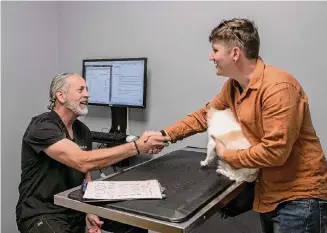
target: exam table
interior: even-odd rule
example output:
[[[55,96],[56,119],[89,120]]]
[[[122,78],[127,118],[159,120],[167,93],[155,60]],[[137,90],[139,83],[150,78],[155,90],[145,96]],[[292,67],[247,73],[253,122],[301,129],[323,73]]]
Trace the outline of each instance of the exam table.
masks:
[[[214,167],[208,168],[201,168],[200,161],[205,159],[206,155],[206,151],[202,149],[187,147],[183,149],[174,151],[164,155],[100,179],[105,180],[120,181],[157,179],[165,189],[166,198],[158,200],[135,200],[108,202],[83,202],[81,188],[77,187],[55,195],[54,200],[55,204],[86,213],[93,213],[103,218],[112,220],[158,232],[171,233],[184,233],[188,232],[202,224],[211,216],[228,203],[240,193],[244,190],[245,186],[244,182],[234,182],[223,176],[217,174]]]

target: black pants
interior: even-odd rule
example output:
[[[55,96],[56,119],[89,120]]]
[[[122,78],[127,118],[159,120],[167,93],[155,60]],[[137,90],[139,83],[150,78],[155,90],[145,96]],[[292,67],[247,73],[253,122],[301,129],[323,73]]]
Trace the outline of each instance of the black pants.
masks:
[[[60,214],[55,214],[53,215],[44,215],[38,216],[18,224],[18,228],[21,233],[86,233],[86,226],[85,217],[68,216]],[[147,230],[108,220],[104,219],[100,219],[105,222],[102,229],[106,231],[117,233],[147,233]]]

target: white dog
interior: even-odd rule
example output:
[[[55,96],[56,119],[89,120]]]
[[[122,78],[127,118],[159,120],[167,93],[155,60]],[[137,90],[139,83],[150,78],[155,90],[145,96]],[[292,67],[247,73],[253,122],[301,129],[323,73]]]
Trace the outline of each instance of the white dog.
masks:
[[[207,147],[207,156],[205,160],[200,162],[202,167],[207,166],[213,162],[217,158],[215,146],[216,146],[215,140],[213,138],[219,139],[226,147],[227,150],[232,149],[248,149],[251,145],[248,141],[243,134],[240,126],[230,109],[222,110],[217,110],[212,108],[207,112],[208,132],[209,139]],[[219,159],[218,162],[218,168],[216,171],[232,180],[239,181],[244,181],[251,182],[255,180],[257,176],[258,169],[243,168],[239,169],[234,169],[229,165],[225,162]]]

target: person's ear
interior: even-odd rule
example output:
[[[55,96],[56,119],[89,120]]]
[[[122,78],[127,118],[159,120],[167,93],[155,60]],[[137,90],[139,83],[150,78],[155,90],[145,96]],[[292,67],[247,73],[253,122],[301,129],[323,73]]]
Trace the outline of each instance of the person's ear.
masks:
[[[239,60],[241,51],[239,47],[234,47],[231,52],[233,62],[235,62]]]
[[[63,104],[64,103],[66,98],[66,94],[61,90],[58,90],[56,93],[56,98],[59,102]]]

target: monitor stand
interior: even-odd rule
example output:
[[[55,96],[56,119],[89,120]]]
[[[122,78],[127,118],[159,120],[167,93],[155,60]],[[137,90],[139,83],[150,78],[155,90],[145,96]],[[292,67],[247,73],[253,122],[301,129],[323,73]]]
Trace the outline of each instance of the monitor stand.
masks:
[[[127,107],[111,107],[112,125],[110,131],[110,133],[122,133],[126,134],[127,124]],[[113,165],[113,169],[116,173],[117,172],[116,167],[122,167],[120,168],[129,167],[130,165],[130,158],[127,158]]]
[[[111,126],[110,133],[122,133],[126,134],[127,124],[127,107],[111,107],[112,124]]]

